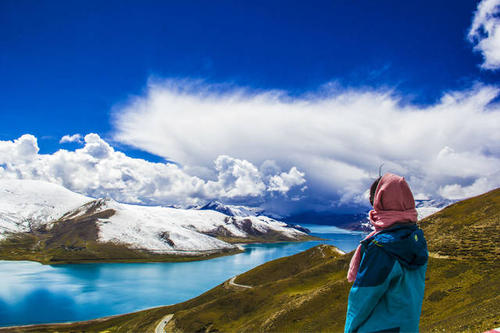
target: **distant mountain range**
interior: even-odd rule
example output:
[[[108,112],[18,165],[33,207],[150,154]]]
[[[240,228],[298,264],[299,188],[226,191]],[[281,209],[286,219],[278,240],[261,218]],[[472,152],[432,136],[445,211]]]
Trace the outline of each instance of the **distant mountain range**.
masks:
[[[439,199],[441,200],[433,199],[429,199],[427,200],[415,200],[418,217],[419,220],[423,219],[458,201],[457,200]]]
[[[251,207],[239,205],[231,205],[222,203],[219,201],[215,200],[207,203],[207,204],[194,208],[201,210],[214,210],[230,216],[248,217],[251,216],[265,216],[275,218],[279,218],[271,214],[265,215],[267,214],[264,209],[257,207]],[[306,228],[292,222],[283,217],[279,217],[280,220],[287,223],[287,226],[306,233],[310,233],[310,230]],[[305,224],[305,221],[300,222]]]
[[[228,205],[216,200],[213,200],[204,205],[203,205],[195,209],[204,210],[214,210],[220,212],[229,216],[238,216],[242,217],[255,216],[263,215],[264,210],[262,208],[254,207],[250,207],[239,205]]]
[[[368,215],[369,209],[364,212],[356,213],[347,213],[341,214],[329,212],[322,212],[308,211],[282,218],[282,221],[292,224],[309,224],[332,225],[349,230],[360,231],[371,231],[372,229],[368,219]],[[455,202],[456,201],[441,199],[443,200],[415,200],[419,220],[435,213],[447,206]]]
[[[1,179],[0,184],[0,240],[0,259],[27,259],[45,262],[61,262],[113,260],[169,260],[181,257],[196,258],[237,252],[242,250],[236,243],[282,241],[298,241],[312,238],[301,229],[262,215],[257,216],[257,211],[243,206],[222,206],[219,202],[196,209],[184,209],[168,207],[157,207],[122,204],[108,198],[95,199],[78,194],[51,183],[32,180],[15,180]]]
[[[320,245],[300,253],[268,262],[225,282],[201,295],[183,303],[150,309],[128,314],[83,322],[18,327],[15,331],[38,332],[111,331],[153,332],[159,323],[168,320],[164,329],[169,332],[341,332],[345,321],[348,294],[352,284],[347,282],[346,275],[352,253],[344,254],[333,246]],[[419,222],[427,240],[430,254],[426,276],[426,285],[420,325],[420,332],[482,332],[500,326],[498,316],[500,309],[500,262],[500,188],[482,195],[455,203],[424,219]]]

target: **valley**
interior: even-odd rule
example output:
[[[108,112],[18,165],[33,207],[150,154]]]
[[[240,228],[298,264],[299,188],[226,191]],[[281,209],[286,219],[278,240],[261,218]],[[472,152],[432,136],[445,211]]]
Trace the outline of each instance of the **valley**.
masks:
[[[152,331],[164,316],[173,314],[165,329],[170,332],[213,332],[298,331],[333,332],[342,331],[350,286],[346,279],[347,268],[353,252],[343,255],[332,245],[319,245],[303,252],[268,262],[238,276],[233,282],[237,284],[252,286],[252,288],[236,288],[227,281],[191,300],[176,304],[98,320],[65,324],[18,327],[13,331],[28,332],[112,331]],[[498,257],[500,228],[500,188],[483,195],[457,202],[419,222],[426,236],[430,253],[420,328],[422,332],[446,331],[459,332],[478,332],[500,326],[498,315],[500,311],[500,282]]]

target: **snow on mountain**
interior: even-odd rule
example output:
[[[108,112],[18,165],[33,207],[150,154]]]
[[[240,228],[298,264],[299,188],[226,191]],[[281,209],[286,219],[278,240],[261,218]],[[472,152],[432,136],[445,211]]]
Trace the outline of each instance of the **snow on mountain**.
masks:
[[[266,216],[255,216],[247,214],[243,216],[231,216],[211,209],[183,209],[167,207],[142,206],[119,203],[111,199],[95,199],[74,193],[58,185],[40,181],[16,180],[0,180],[0,231],[21,232],[42,226],[48,231],[55,223],[74,220],[80,217],[94,217],[98,230],[98,241],[126,244],[130,248],[142,249],[159,252],[207,251],[237,247],[213,236],[219,236],[237,238],[251,238],[273,233],[278,233],[288,240],[299,239],[307,234]],[[250,213],[236,208],[230,212],[236,214]],[[98,214],[106,210],[107,214]]]
[[[6,232],[25,232],[42,228],[49,231],[57,222],[74,220],[79,217],[90,217],[98,228],[97,241],[120,243],[132,248],[141,249],[158,252],[179,253],[187,251],[209,251],[235,248],[223,239],[265,239],[270,235],[278,236],[282,239],[294,240],[306,236],[305,229],[294,227],[262,214],[262,209],[242,206],[228,205],[213,201],[203,206],[190,209],[163,207],[142,206],[119,203],[110,199],[96,199],[77,194],[58,185],[42,181],[30,180],[0,179],[0,239],[5,237]],[[451,203],[451,201],[417,200],[416,204],[419,217],[421,219],[438,211]]]
[[[67,211],[74,209],[94,199],[78,194],[58,185],[46,182],[34,180],[0,179],[0,239],[2,239],[4,232],[16,232],[29,231],[31,227],[36,227],[44,223],[57,219]]]
[[[448,206],[457,201],[448,200],[444,200],[427,199],[423,200],[415,200],[416,208],[419,221],[424,218],[433,214]],[[366,218],[361,221],[361,229],[365,231],[370,231],[374,229],[369,220],[368,214],[367,212]]]
[[[222,213],[211,210],[180,209],[164,207],[154,207],[130,205],[109,201],[106,206],[117,211],[109,220],[99,221],[100,239],[104,241],[112,241],[121,240],[135,247],[158,251],[170,251],[174,250],[187,251],[199,251],[226,248],[232,248],[235,246],[211,236],[222,236],[246,238],[258,234],[265,234],[271,231],[276,231],[291,239],[306,235],[298,230],[288,228],[286,224],[263,216],[230,217]]]
[[[418,220],[420,220],[439,211],[449,205],[455,202],[456,201],[448,200],[436,200],[431,199],[427,200],[415,200],[417,213],[418,215]]]
[[[258,216],[263,213],[263,209],[256,207],[250,207],[238,205],[232,205],[224,204],[218,201],[214,200],[196,209],[203,210],[214,210],[230,216],[238,216],[243,217],[254,216]]]

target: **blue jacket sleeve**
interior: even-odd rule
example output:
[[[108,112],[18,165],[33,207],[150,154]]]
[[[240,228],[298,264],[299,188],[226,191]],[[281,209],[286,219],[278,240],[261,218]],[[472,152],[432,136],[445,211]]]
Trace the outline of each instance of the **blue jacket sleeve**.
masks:
[[[348,304],[345,327],[345,333],[356,332],[358,328],[370,315],[372,311],[389,287],[391,280],[402,274],[401,270],[394,269],[396,260],[383,250],[376,241],[368,244],[363,254],[355,281],[350,291],[348,299]]]

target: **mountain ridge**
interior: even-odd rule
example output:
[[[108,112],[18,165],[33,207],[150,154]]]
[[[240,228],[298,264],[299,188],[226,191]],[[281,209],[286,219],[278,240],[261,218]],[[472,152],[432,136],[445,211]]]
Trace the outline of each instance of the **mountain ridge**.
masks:
[[[266,216],[231,216],[212,210],[183,209],[167,207],[141,206],[119,203],[111,199],[94,199],[77,194],[57,185],[39,181],[11,180],[0,180],[0,192],[2,199],[0,206],[0,223],[1,229],[0,258],[12,260],[34,260],[44,263],[60,263],[86,261],[126,261],[127,257],[132,261],[138,260],[151,261],[167,261],[203,259],[243,251],[236,243],[290,241],[300,241],[314,238],[300,230]]]

